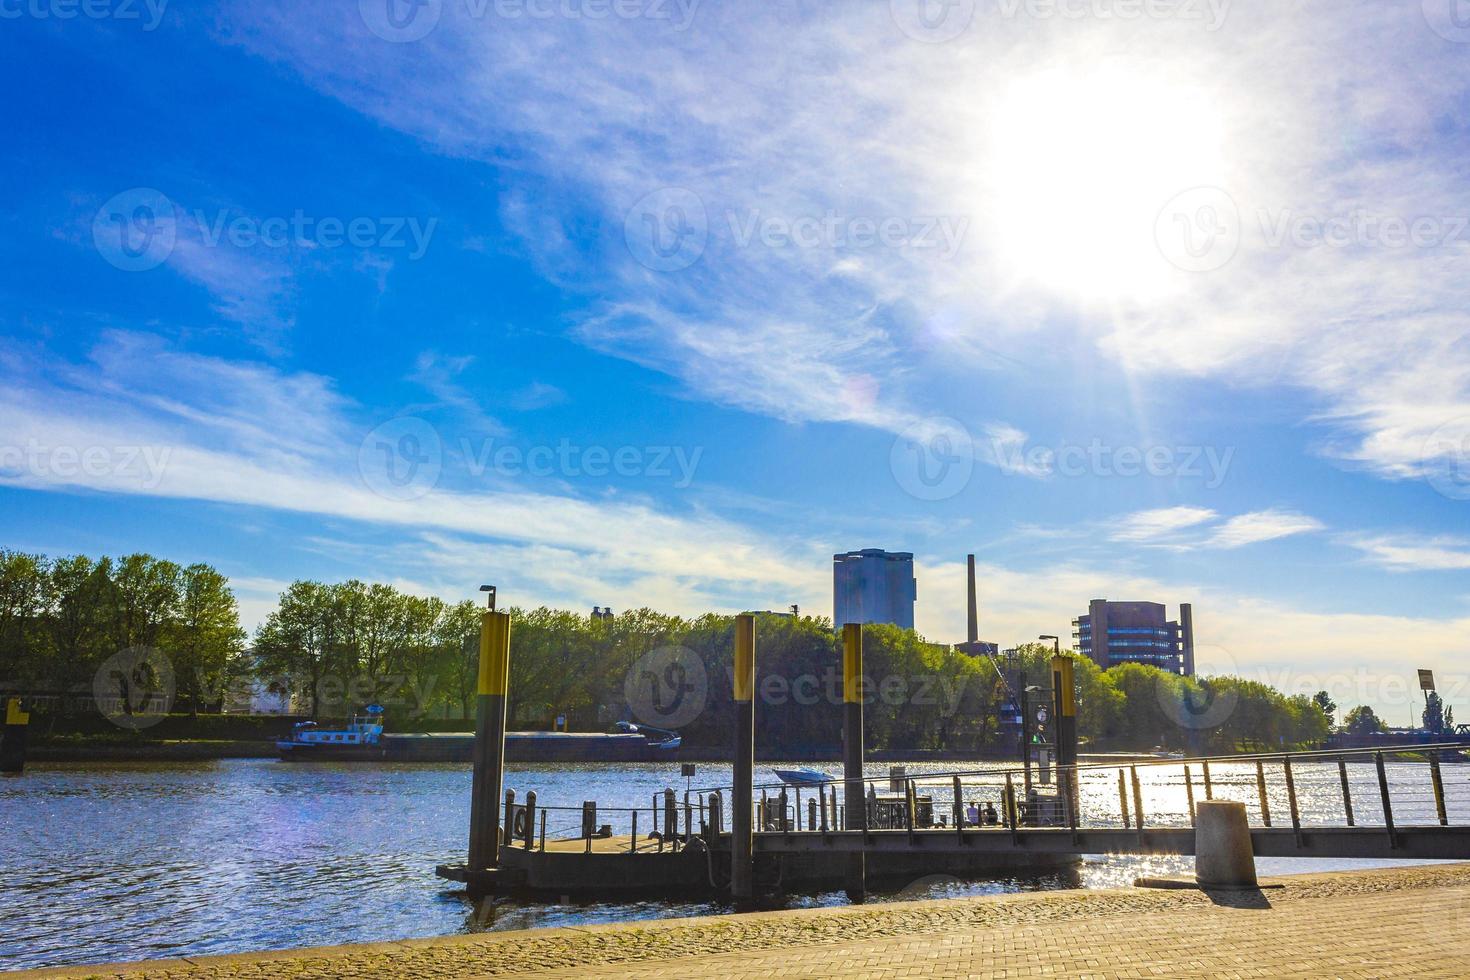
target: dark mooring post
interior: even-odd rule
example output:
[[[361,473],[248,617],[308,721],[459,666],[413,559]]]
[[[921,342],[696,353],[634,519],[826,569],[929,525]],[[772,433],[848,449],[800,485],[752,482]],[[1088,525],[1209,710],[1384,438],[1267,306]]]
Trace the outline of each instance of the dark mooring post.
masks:
[[[6,701],[3,735],[0,741],[0,774],[19,774],[23,773],[26,756],[27,729],[29,721],[29,713],[23,709],[21,698],[13,697]]]
[[[1059,773],[1071,770],[1074,776],[1077,762],[1077,729],[1074,678],[1074,665],[1071,657],[1059,655],[1052,659],[1055,725],[1054,736],[1057,769]],[[1069,806],[1075,808],[1079,802],[1075,795],[1075,778],[1063,784],[1059,778],[1059,789],[1069,795]]]
[[[482,612],[479,659],[476,738],[473,751],[473,764],[470,841],[468,865],[472,871],[498,865],[500,828],[500,806],[503,781],[509,660],[510,614],[492,610]]]
[[[847,830],[867,830],[867,805],[863,790],[863,762],[864,754],[862,656],[862,625],[850,623],[843,626],[844,729],[843,738],[844,796]],[[865,898],[865,852],[860,848],[847,855],[846,891],[850,902],[862,902]]]
[[[735,743],[731,808],[731,855],[731,894],[738,899],[750,899],[754,895],[752,817],[754,746],[755,630],[753,614],[742,614],[735,618],[735,637],[733,693],[735,717]]]

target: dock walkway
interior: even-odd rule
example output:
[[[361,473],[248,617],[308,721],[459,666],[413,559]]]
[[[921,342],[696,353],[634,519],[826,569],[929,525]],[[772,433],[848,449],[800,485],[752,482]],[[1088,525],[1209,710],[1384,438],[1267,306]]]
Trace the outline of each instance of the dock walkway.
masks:
[[[1244,894],[1134,889],[1033,893],[993,897],[773,912],[599,926],[482,934],[376,944],[36,972],[33,977],[159,977],[183,980],[254,980],[267,977],[336,978],[424,978],[612,976],[649,978],[831,976],[870,977],[938,976],[1273,977],[1462,977],[1470,958],[1470,863],[1269,879],[1282,887]]]

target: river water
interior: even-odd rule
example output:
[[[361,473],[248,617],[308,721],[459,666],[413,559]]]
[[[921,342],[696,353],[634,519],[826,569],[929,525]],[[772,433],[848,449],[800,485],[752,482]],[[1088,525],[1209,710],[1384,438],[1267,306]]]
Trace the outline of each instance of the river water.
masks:
[[[227,760],[194,764],[44,765],[0,782],[0,969],[8,969],[284,948],[731,911],[718,901],[532,904],[497,899],[475,903],[432,873],[435,864],[462,860],[467,836],[470,769],[461,765],[282,764],[271,760]],[[685,785],[674,766],[618,765],[512,767],[506,782],[521,797],[534,788],[542,805],[576,806],[597,799],[607,821],[624,831],[629,817],[606,808],[649,808],[655,792]],[[1077,871],[965,883],[938,875],[874,894],[877,901],[1079,887],[1125,886],[1138,876],[1190,873],[1192,857],[1089,856]],[[1298,765],[1295,774],[1304,823],[1342,823],[1341,790],[1335,765]],[[1152,825],[1182,824],[1188,815],[1182,770],[1140,768],[1147,821]],[[1390,766],[1399,823],[1430,822],[1434,811],[1424,766]],[[1100,824],[1117,811],[1117,770],[1091,776],[1082,788],[1084,814]],[[1371,765],[1349,767],[1359,824],[1382,823],[1375,772]],[[1213,794],[1256,804],[1255,767],[1216,767]],[[1392,862],[1260,859],[1261,874],[1382,866]],[[1470,816],[1470,767],[1444,768],[1453,818]],[[693,786],[729,784],[729,766],[701,764]],[[785,897],[784,907],[842,904],[840,892]],[[967,779],[966,798],[996,799],[997,778]],[[1279,826],[1288,820],[1285,790],[1275,777],[1270,804]],[[948,778],[919,787],[940,803],[951,799]],[[576,821],[572,813],[551,812],[550,834]],[[910,764],[910,777],[954,766]],[[882,784],[887,764],[869,766],[868,774]],[[760,766],[757,781],[776,778]]]

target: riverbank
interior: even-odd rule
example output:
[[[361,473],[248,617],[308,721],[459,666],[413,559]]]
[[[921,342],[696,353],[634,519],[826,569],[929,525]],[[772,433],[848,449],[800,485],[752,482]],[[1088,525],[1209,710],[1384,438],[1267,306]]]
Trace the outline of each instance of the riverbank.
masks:
[[[276,758],[279,753],[273,740],[249,739],[189,739],[127,740],[105,736],[67,736],[32,743],[26,755],[33,762],[83,763],[94,762],[149,762],[194,761],[251,758]],[[916,750],[879,750],[868,753],[868,761],[876,763],[929,763],[952,762],[964,765],[1015,762],[1014,753],[969,753]],[[729,761],[727,752],[689,747],[668,754],[669,762],[724,763]],[[1155,761],[1157,757],[1151,754],[1119,752],[1095,755],[1081,754],[1080,763],[1122,763]],[[784,764],[837,763],[840,759],[789,753],[763,754],[761,763]],[[511,762],[539,761],[509,750],[506,758]],[[599,761],[578,758],[558,761],[594,762]],[[410,759],[399,759],[395,762],[414,762]]]
[[[248,980],[281,975],[342,978],[554,977],[604,975],[647,977],[1026,975],[1047,972],[1064,975],[1459,977],[1470,955],[1470,863],[1367,871],[1287,876],[1263,881],[1274,888],[1241,893],[1125,889],[1044,893],[729,915],[585,927],[517,931],[360,945],[36,971],[6,975],[21,978],[169,978],[173,980]]]

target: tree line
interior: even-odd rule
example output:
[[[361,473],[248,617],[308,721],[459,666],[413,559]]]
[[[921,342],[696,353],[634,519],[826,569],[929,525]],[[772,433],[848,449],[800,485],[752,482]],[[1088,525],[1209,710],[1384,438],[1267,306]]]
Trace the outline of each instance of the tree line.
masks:
[[[338,718],[368,702],[385,704],[393,728],[462,724],[474,715],[481,610],[470,600],[452,603],[365,581],[292,583],[251,637],[241,630],[236,602],[223,575],[206,564],[182,566],[141,553],[117,558],[55,557],[0,551],[0,687],[16,690],[86,691],[102,663],[119,650],[150,646],[172,663],[180,705],[191,711],[220,710],[231,691],[266,685],[288,692],[301,714]],[[622,720],[679,730],[690,745],[723,745],[733,723],[731,668],[734,616],[710,614],[689,619],[641,609],[600,616],[543,607],[513,610],[509,710],[513,727],[546,730],[561,716],[570,730],[603,730]],[[1079,734],[1100,744],[1209,751],[1318,743],[1332,731],[1330,698],[1285,695],[1261,683],[1236,677],[1187,678],[1135,663],[1102,670],[1085,657],[1075,657]],[[864,627],[867,743],[873,748],[981,750],[1014,738],[1014,704],[1025,686],[1049,687],[1051,647],[1032,643],[998,659],[971,657],[892,625]],[[832,751],[841,732],[840,640],[828,618],[761,614],[757,622],[757,738],[762,746],[796,753]]]
[[[159,650],[171,665],[178,698],[194,713],[211,704],[227,682],[245,668],[241,657],[247,637],[240,625],[236,600],[225,577],[208,564],[182,565],[139,553],[116,558],[76,555],[56,558],[0,549],[0,686],[11,690],[59,692],[66,695],[91,693],[99,670],[114,656],[131,651]]]

